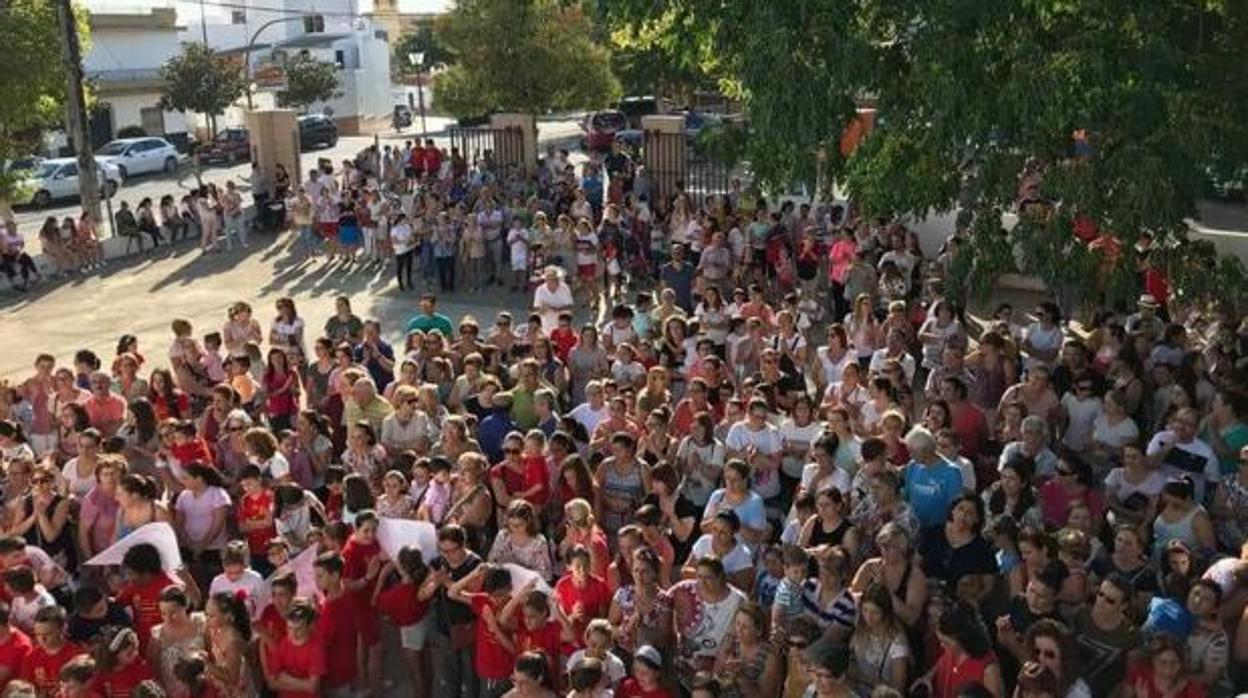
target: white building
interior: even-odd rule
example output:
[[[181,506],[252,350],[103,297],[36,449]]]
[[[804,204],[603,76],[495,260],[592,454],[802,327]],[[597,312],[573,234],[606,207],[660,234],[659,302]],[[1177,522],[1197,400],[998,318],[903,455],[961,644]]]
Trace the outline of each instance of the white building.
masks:
[[[355,0],[233,0],[227,8],[218,3],[179,2],[178,9],[182,24],[180,37],[183,42],[204,42],[223,54],[246,58],[252,69],[262,64],[281,62],[302,52],[335,65],[339,72],[339,97],[322,104],[312,105],[308,111],[332,114],[342,134],[365,133],[388,126],[391,111],[390,54],[384,31],[379,33],[361,13]],[[246,102],[242,100],[218,120],[218,128],[245,123]],[[253,93],[252,102],[256,109],[275,107],[275,89],[259,88]],[[324,26],[311,27],[308,18],[319,16]]]
[[[176,141],[185,136],[187,125],[181,113],[162,110],[159,105],[162,87],[159,70],[163,63],[180,52],[179,30],[176,13],[172,7],[149,7],[142,9],[92,7],[90,15],[91,38],[90,51],[84,58],[84,72],[92,87],[97,106],[92,115],[91,126],[93,141],[98,144],[113,139],[122,128],[139,127],[148,135],[165,135]]]

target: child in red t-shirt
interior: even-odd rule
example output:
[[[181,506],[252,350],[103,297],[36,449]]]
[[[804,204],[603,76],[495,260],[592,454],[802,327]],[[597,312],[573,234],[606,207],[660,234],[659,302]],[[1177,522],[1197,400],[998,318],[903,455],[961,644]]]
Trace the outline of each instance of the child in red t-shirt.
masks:
[[[76,657],[62,667],[59,676],[59,690],[56,694],[57,698],[105,698],[105,694],[93,686],[96,675],[96,662],[84,654]]]
[[[579,341],[579,337],[573,326],[573,317],[571,313],[565,311],[559,313],[557,327],[550,332],[550,339],[555,351],[555,355],[566,365],[571,351]]]
[[[292,602],[286,616],[286,636],[273,648],[265,667],[265,676],[269,688],[277,693],[278,698],[315,698],[320,695],[321,683],[328,670],[324,644],[313,636],[313,624],[317,616],[315,608],[309,600],[299,599]]]
[[[260,651],[259,656],[262,666],[267,676],[272,654],[287,635],[288,625],[286,618],[297,594],[298,583],[294,574],[288,571],[277,575],[269,584],[269,602],[263,609],[254,625]]]
[[[239,479],[243,494],[239,501],[238,516],[239,530],[246,539],[251,557],[251,567],[265,577],[271,571],[267,558],[267,544],[277,535],[273,516],[274,494],[263,482],[261,471],[257,466],[249,464],[240,471]]]
[[[170,454],[179,466],[183,468],[192,463],[196,462],[210,465],[214,465],[214,456],[204,440],[198,436],[194,422],[186,421],[177,424],[172,431]]]
[[[130,579],[117,595],[117,602],[129,608],[134,622],[134,629],[138,637],[141,652],[145,650],[151,638],[151,629],[162,622],[159,606],[160,595],[163,589],[179,584],[163,570],[163,565],[159,550],[153,544],[141,543],[130,548],[123,557],[123,566]]]
[[[564,649],[568,653],[584,647],[585,628],[592,619],[608,617],[612,595],[605,580],[591,574],[591,553],[586,547],[577,545],[568,555],[568,571],[555,585],[554,594],[558,604],[560,621],[566,630],[568,641]]]
[[[128,628],[116,628],[102,634],[102,642],[97,653],[96,670],[91,683],[92,688],[108,698],[128,697],[141,682],[155,677],[147,662],[140,654],[138,638],[134,631]]]
[[[534,505],[539,511],[545,507],[550,499],[550,470],[545,452],[546,440],[544,433],[534,428],[525,435],[522,457],[523,473],[523,490],[514,496],[524,499]]]
[[[549,599],[546,593],[536,590],[536,577],[527,583],[508,603],[501,612],[501,619],[504,626],[513,630],[513,643],[517,655],[527,652],[541,652],[550,662],[549,675],[555,679],[556,689],[559,685],[558,678],[562,676],[562,642],[564,631],[558,622],[552,619]],[[517,622],[514,617],[519,607],[522,607],[521,619]]]
[[[504,567],[488,564],[480,564],[467,576],[452,585],[448,590],[448,599],[470,606],[477,619],[475,623],[475,642],[474,667],[483,684],[482,691],[495,691],[501,688],[511,675],[515,656],[515,647],[510,635],[501,624],[500,613],[511,598],[511,572]],[[474,593],[470,589],[481,589]]]
[[[33,645],[31,639],[20,630],[10,625],[7,616],[0,616],[0,670],[4,670],[6,677],[15,677],[19,675],[27,656],[31,653]],[[0,682],[0,692],[7,685],[8,679]]]
[[[64,609],[59,606],[50,606],[42,609],[36,614],[34,626],[35,643],[32,650],[23,663],[19,677],[35,686],[39,698],[52,698],[57,695],[61,669],[74,658],[85,653],[82,649],[69,641],[65,635],[65,629],[67,618]]]
[[[405,652],[413,686],[424,686],[428,684],[425,648],[431,618],[427,614],[432,596],[438,587],[430,578],[429,571],[418,547],[404,547],[399,551],[397,563],[389,563],[379,576],[374,594],[374,602],[378,610],[397,625],[400,631],[401,644]],[[400,582],[385,589],[386,580],[395,569],[400,577]]]
[[[381,659],[380,628],[373,600],[373,593],[377,578],[384,564],[380,546],[375,538],[379,520],[372,511],[366,510],[356,516],[354,533],[350,536],[342,550],[344,565],[343,579],[354,600],[357,615],[356,624],[361,645],[365,650],[364,667],[365,677],[373,695],[381,695]]]
[[[344,585],[343,576],[345,564],[341,555],[334,552],[320,554],[315,563],[314,570],[317,588],[325,598],[318,609],[315,636],[324,649],[326,668],[323,683],[326,689],[348,689],[355,681],[358,675],[357,655],[359,643],[359,633],[356,625],[357,615],[354,598]]]

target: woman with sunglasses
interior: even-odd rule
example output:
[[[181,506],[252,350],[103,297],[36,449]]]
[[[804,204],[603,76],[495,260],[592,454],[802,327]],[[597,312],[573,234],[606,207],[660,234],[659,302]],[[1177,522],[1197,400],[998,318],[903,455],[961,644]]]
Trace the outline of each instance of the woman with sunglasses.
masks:
[[[1026,644],[1030,661],[1037,661],[1055,675],[1058,681],[1058,698],[1092,698],[1093,694],[1087,682],[1082,677],[1084,663],[1074,637],[1066,626],[1056,620],[1037,620],[1029,627],[1026,636]]]
[[[39,547],[61,567],[72,570],[76,560],[73,531],[69,525],[71,499],[57,490],[57,476],[54,470],[46,465],[39,465],[34,468],[31,480],[31,489],[18,502],[5,535],[23,537],[30,546]]]
[[[1094,520],[1102,519],[1106,510],[1103,494],[1095,488],[1095,477],[1089,464],[1083,459],[1072,453],[1059,460],[1055,478],[1042,485],[1039,492],[1042,515],[1046,528],[1055,529],[1066,524],[1067,512],[1074,503],[1083,503],[1090,509]]]

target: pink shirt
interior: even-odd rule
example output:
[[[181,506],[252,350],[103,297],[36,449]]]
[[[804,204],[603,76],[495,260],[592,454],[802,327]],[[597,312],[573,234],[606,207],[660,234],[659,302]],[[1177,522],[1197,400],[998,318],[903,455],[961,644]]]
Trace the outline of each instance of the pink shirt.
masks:
[[[229,508],[231,504],[230,496],[221,488],[210,486],[197,497],[189,490],[184,490],[177,498],[175,508],[182,518],[187,535],[196,540],[202,540],[211,528],[215,511],[221,508]],[[224,526],[214,539],[206,542],[205,549],[222,549],[226,542],[226,531]]]
[[[854,240],[838,239],[832,245],[829,254],[829,276],[832,281],[843,284],[855,258],[857,245]]]
[[[127,404],[123,397],[110,393],[109,396],[102,399],[93,395],[83,403],[90,420],[91,425],[104,432],[105,436],[111,436],[124,420]]]

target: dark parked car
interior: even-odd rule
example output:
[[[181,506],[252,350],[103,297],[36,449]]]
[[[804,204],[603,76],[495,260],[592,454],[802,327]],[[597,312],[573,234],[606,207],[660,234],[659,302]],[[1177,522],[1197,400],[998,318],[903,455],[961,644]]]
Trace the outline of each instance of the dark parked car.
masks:
[[[246,128],[227,128],[219,132],[213,140],[201,147],[198,153],[199,163],[204,164],[215,162],[223,162],[233,163],[251,159],[249,133]]]
[[[618,110],[626,116],[629,128],[635,130],[641,128],[641,121],[643,116],[660,114],[658,100],[653,96],[629,96],[621,99],[617,106]]]
[[[338,142],[338,129],[333,120],[323,115],[309,115],[298,118],[300,145],[301,150],[307,151],[319,146],[333,147]]]

